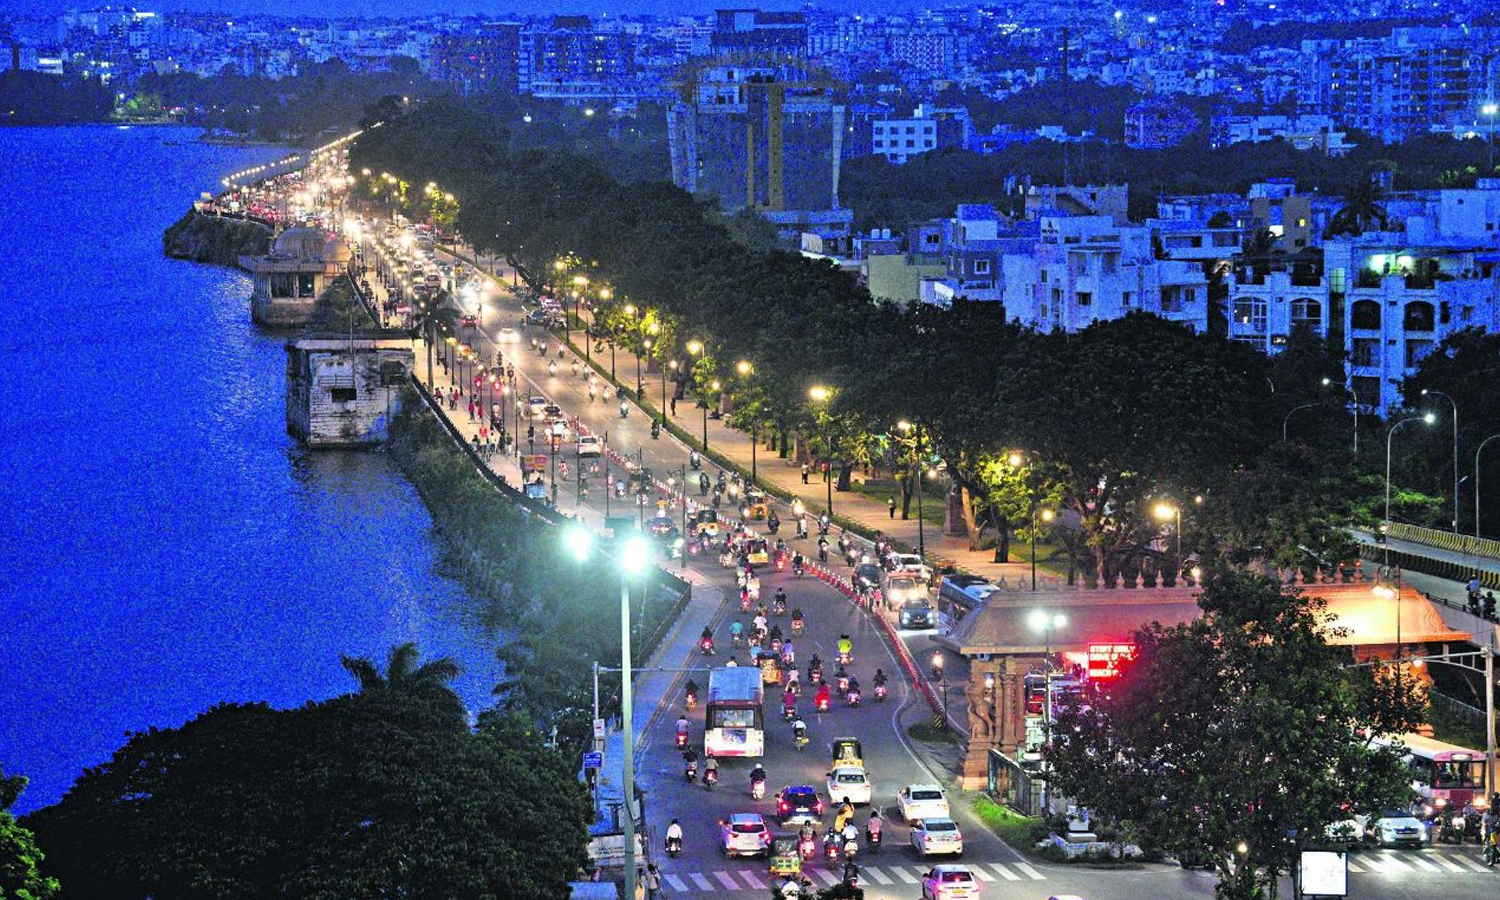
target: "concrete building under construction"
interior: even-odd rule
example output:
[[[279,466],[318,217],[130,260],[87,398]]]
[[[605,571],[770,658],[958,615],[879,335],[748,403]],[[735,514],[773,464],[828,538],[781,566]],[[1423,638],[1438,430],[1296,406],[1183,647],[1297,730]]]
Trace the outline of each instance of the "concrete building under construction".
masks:
[[[845,108],[836,101],[833,81],[802,62],[748,62],[717,60],[691,68],[684,73],[679,99],[668,108],[669,142],[673,183],[696,195],[716,197],[725,212],[753,207],[785,232],[846,230],[853,217],[839,206],[838,189]]]

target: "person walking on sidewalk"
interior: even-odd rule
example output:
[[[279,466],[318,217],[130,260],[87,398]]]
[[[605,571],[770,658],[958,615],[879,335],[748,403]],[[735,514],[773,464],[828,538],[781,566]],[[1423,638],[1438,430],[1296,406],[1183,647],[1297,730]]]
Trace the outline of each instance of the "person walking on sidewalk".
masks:
[[[654,862],[647,865],[644,882],[648,900],[654,900],[660,895],[661,889],[661,879],[659,871]]]
[[[894,496],[888,499],[888,513],[890,519],[894,519],[895,512],[897,507],[897,503]]]
[[[677,403],[677,399],[674,395],[670,400],[670,414],[675,417],[676,413]]]
[[[804,462],[800,467],[801,480],[803,484],[809,484],[809,479],[810,469],[808,464]]]

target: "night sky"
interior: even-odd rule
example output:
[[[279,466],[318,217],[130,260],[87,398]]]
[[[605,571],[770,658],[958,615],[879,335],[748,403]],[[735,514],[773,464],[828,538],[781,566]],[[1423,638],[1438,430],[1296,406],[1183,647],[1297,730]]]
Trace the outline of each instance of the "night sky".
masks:
[[[221,11],[234,14],[251,13],[311,17],[376,16],[415,17],[441,13],[474,14],[503,18],[508,16],[557,13],[616,14],[634,15],[649,13],[659,16],[708,13],[717,8],[740,6],[768,9],[797,9],[805,5],[797,0],[757,0],[753,3],[722,0],[506,0],[360,0],[134,0],[138,8],[159,11]],[[29,14],[56,14],[80,5],[62,0],[0,0],[0,10]],[[923,5],[914,0],[819,0],[818,7],[833,10],[917,8]]]

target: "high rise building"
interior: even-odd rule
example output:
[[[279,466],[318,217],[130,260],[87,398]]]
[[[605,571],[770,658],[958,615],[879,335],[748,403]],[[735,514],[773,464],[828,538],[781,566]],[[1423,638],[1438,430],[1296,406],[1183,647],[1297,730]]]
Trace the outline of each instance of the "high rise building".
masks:
[[[524,29],[520,36],[518,89],[525,93],[543,88],[549,90],[558,85],[573,83],[599,84],[631,79],[635,72],[635,35],[623,31],[597,31],[587,16],[555,16],[549,25]]]
[[[772,12],[749,9],[721,9],[716,11],[714,30],[710,39],[713,52],[720,55],[737,54],[755,54],[763,56],[803,56],[807,54],[808,30],[802,12]]]
[[[515,91],[518,85],[521,24],[509,22],[482,24],[477,33],[463,33],[442,36],[435,41],[432,50],[433,79],[453,85],[465,94],[492,90]]]

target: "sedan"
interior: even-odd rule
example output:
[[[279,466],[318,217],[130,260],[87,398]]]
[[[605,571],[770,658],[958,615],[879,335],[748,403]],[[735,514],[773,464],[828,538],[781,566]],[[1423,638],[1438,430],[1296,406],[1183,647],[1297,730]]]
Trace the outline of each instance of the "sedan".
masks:
[[[548,402],[545,397],[539,396],[531,396],[528,400],[528,410],[531,416],[538,416],[547,408]]]
[[[771,842],[771,833],[761,815],[754,813],[741,813],[731,815],[728,820],[721,823],[721,831],[723,843],[723,851],[726,857],[767,855]]]
[[[585,435],[578,438],[577,449],[578,457],[595,458],[602,456],[602,445],[597,437],[590,435]]]
[[[855,567],[852,579],[855,588],[859,590],[874,589],[880,587],[882,572],[881,567],[874,563],[862,563]]]
[[[829,772],[827,782],[828,796],[838,802],[847,799],[856,805],[872,803],[872,787],[863,767],[851,766],[837,767]]]
[[[904,821],[913,822],[933,818],[950,818],[950,809],[948,799],[940,786],[935,784],[914,784],[903,788],[898,792],[897,803]]]
[[[1376,819],[1372,829],[1374,837],[1381,847],[1406,846],[1422,847],[1427,843],[1427,830],[1425,824],[1406,811],[1393,810],[1385,812]]]
[[[943,854],[961,856],[963,852],[963,838],[959,827],[952,819],[944,817],[929,817],[914,823],[910,833],[910,841],[919,856]]]
[[[783,824],[807,824],[820,825],[824,807],[823,801],[812,786],[787,786],[777,795],[776,802],[777,814]]]
[[[936,865],[923,875],[921,897],[925,900],[976,900],[980,895],[980,883],[974,875],[966,866],[950,864]]]

